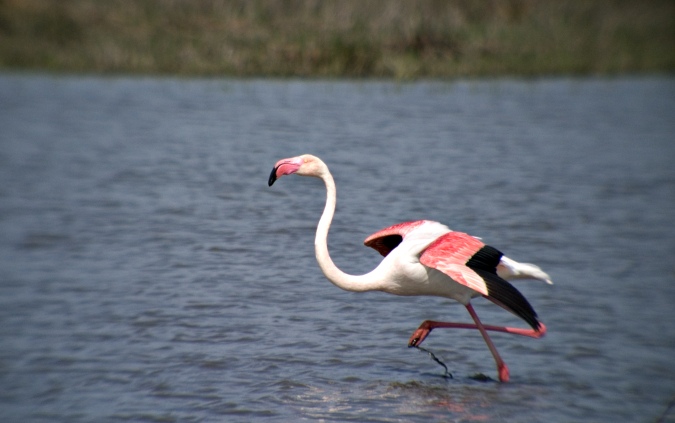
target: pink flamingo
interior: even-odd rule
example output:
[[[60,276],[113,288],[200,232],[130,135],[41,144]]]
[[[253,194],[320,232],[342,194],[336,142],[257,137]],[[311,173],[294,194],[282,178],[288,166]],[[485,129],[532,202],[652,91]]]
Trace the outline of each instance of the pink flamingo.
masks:
[[[428,321],[423,322],[409,339],[408,347],[419,346],[434,328],[462,328],[479,330],[496,362],[500,381],[505,382],[509,381],[509,370],[486,331],[498,331],[536,338],[543,336],[546,331],[545,325],[538,321],[537,314],[522,294],[505,279],[535,278],[552,284],[550,277],[537,266],[512,260],[504,256],[496,249],[465,233],[451,231],[448,227],[437,222],[424,220],[401,223],[378,231],[365,240],[365,245],[376,250],[385,257],[375,269],[365,275],[349,275],[337,268],[328,253],[327,238],[336,205],[336,188],[333,177],[325,163],[317,157],[310,155],[302,155],[297,157],[282,159],[275,164],[268,181],[269,187],[281,176],[292,174],[315,177],[323,179],[328,193],[324,210],[317,227],[315,242],[315,254],[321,270],[329,281],[341,289],[354,292],[379,291],[405,296],[429,295],[454,299],[466,307],[475,324]],[[525,320],[533,329],[525,329],[486,325],[482,324],[470,302],[472,298],[481,295]]]

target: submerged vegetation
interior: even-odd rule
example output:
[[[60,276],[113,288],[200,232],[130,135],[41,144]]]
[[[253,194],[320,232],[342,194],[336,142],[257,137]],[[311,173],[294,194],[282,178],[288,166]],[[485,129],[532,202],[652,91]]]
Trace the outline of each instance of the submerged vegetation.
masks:
[[[475,1],[471,0],[347,0],[337,1],[303,0],[123,0],[0,0],[0,68],[16,70],[26,69],[65,72],[128,73],[232,76],[388,77],[401,78],[501,75],[608,74],[647,72],[673,72],[675,68],[675,3],[671,0],[648,1],[508,0]]]

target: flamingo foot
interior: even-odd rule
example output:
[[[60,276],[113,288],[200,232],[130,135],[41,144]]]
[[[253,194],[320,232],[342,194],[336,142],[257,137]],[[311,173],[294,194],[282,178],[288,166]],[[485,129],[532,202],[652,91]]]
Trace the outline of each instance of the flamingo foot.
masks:
[[[505,364],[500,365],[502,366],[498,366],[497,370],[499,373],[499,381],[502,382],[508,382],[509,380],[509,368],[505,366],[507,365]]]
[[[429,334],[433,328],[431,324],[431,321],[427,320],[422,323],[415,331],[411,336],[408,343],[408,347],[418,347],[426,338]]]
[[[506,364],[502,363],[502,364],[498,366],[498,370],[499,378],[500,382],[501,382],[505,383],[509,381],[510,375],[509,370]]]

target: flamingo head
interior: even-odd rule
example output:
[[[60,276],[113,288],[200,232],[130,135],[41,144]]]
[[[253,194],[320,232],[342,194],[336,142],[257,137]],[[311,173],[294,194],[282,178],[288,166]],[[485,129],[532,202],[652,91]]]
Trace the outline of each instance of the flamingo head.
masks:
[[[320,177],[326,166],[319,158],[308,154],[300,156],[279,160],[275,165],[269,177],[268,184],[271,187],[275,181],[284,175],[297,174],[303,176],[309,176]]]

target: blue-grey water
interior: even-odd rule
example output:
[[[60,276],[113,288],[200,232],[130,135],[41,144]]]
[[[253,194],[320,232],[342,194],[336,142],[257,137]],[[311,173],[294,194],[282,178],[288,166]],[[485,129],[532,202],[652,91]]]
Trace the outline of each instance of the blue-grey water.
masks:
[[[68,77],[0,74],[0,422],[243,422],[254,421],[493,422],[675,422],[675,332],[675,79],[668,77],[511,80],[409,83]],[[324,279],[313,257],[313,233],[325,199],[323,184],[313,178],[285,177],[268,189],[266,180],[276,160],[304,153],[319,155],[331,168],[338,184],[338,208],[329,241],[335,264],[354,274],[373,269],[381,257],[361,244],[367,235],[390,224],[413,219],[432,219],[477,236],[517,260],[538,263],[555,279],[553,287],[536,281],[515,281],[550,330],[542,340],[497,334],[492,337],[511,370],[511,383],[498,384],[493,360],[478,332],[462,330],[435,330],[423,344],[445,362],[455,378],[443,378],[443,369],[425,353],[405,347],[410,334],[424,319],[471,321],[463,306],[446,299],[342,292]],[[526,325],[489,301],[477,299],[474,306],[487,324]],[[477,373],[494,380],[476,380]]]

